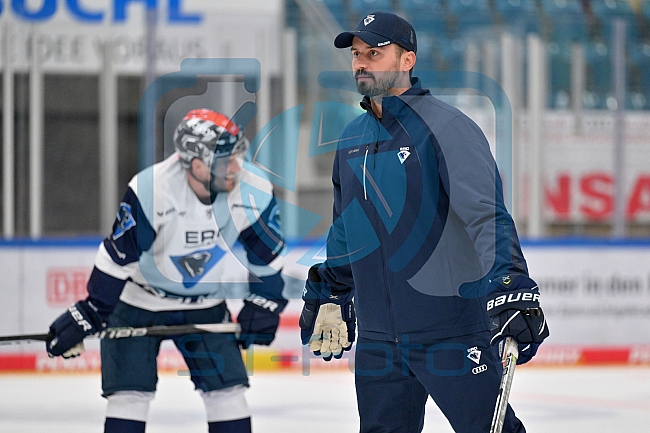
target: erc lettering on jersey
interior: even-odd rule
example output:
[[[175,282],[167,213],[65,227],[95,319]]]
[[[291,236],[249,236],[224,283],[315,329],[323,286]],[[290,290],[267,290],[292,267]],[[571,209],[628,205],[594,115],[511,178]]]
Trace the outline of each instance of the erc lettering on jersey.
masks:
[[[505,294],[498,297],[487,302],[487,309],[488,311],[495,307],[501,306],[506,303],[513,303],[523,301],[539,301],[540,293],[525,292],[527,293],[517,293]]]
[[[207,230],[203,231],[185,231],[185,243],[192,246],[201,245],[208,242],[212,241],[217,238],[218,234],[215,230]]]

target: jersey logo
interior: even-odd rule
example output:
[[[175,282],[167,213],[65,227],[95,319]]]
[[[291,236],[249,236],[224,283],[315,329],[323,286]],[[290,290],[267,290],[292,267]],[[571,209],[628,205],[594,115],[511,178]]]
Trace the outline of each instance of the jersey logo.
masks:
[[[399,160],[402,165],[405,161],[410,155],[409,148],[407,147],[402,147],[398,153],[397,154]]]
[[[117,214],[117,220],[114,231],[112,237],[114,241],[123,235],[123,234],[131,228],[136,225],[135,220],[132,215],[131,206],[125,202],[121,202]]]
[[[170,258],[183,277],[183,287],[189,289],[198,283],[223,256],[225,252],[216,246],[209,250],[203,250],[194,252],[184,256],[170,256]]]
[[[481,352],[477,347],[473,347],[469,349],[468,348],[468,353],[467,358],[468,358],[477,364],[481,363],[480,362]]]

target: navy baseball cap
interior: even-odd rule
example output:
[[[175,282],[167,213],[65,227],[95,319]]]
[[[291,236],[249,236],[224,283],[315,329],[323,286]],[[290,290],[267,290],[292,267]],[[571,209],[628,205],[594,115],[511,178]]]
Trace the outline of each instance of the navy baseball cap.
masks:
[[[353,39],[356,36],[372,47],[380,47],[395,43],[410,51],[417,52],[417,42],[415,32],[412,26],[404,19],[394,14],[378,11],[367,15],[358,24],[355,30],[341,33],[335,38],[334,45],[338,48],[344,48],[351,47]]]

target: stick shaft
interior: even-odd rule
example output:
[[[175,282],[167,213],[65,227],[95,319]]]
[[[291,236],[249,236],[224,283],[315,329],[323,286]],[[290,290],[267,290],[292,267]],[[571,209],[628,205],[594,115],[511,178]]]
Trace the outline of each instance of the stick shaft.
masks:
[[[132,328],[128,327],[120,328],[109,328],[104,330],[97,334],[89,335],[88,338],[95,337],[101,339],[107,339],[124,338],[146,336],[166,336],[207,333],[237,333],[241,332],[241,328],[239,324],[235,323],[218,323],[214,324],[198,324],[167,326],[159,326]],[[32,341],[46,341],[50,334],[21,334],[23,335],[0,336],[0,345]]]
[[[515,368],[518,357],[518,346],[516,341],[511,337],[507,337],[504,343],[504,352],[502,360],[503,367],[503,371],[491,426],[490,433],[501,433],[504,423],[505,416],[508,404],[508,400],[512,383],[514,376]]]

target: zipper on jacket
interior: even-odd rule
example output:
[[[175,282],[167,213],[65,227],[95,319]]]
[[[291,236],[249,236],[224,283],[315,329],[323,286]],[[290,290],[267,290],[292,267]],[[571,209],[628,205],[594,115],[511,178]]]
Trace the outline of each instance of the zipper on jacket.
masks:
[[[363,182],[364,198],[367,202],[367,198],[366,179],[366,165],[369,147],[369,144],[366,144],[365,154],[364,158],[363,169]]]
[[[378,152],[378,141],[375,142],[374,151],[375,156]],[[376,158],[377,160],[376,156],[373,160],[373,169],[377,167],[375,165],[376,163]]]

